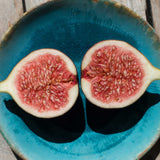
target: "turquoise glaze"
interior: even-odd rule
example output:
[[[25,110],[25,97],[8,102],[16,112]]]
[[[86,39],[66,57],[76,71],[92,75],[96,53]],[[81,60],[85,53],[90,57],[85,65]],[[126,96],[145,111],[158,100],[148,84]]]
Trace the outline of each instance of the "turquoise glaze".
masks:
[[[4,93],[0,93],[0,130],[14,151],[22,157],[29,160],[108,160],[132,160],[140,158],[155,142],[160,133],[160,81],[155,81],[149,87],[143,96],[137,102],[132,105],[122,109],[101,109],[93,105],[86,100],[81,90],[79,97],[75,105],[69,112],[62,116],[54,119],[42,119],[36,118],[26,113],[20,108],[16,104],[8,94]],[[160,43],[153,29],[139,17],[131,11],[115,2],[109,1],[73,0],[56,0],[45,4],[29,12],[19,21],[15,24],[5,36],[0,46],[0,81],[4,80],[9,74],[17,62],[32,51],[41,48],[55,48],[67,54],[72,59],[76,66],[78,71],[80,81],[80,68],[82,59],[85,53],[91,46],[100,41],[110,39],[122,40],[127,42],[135,47],[145,55],[151,62],[155,66],[160,68]]]

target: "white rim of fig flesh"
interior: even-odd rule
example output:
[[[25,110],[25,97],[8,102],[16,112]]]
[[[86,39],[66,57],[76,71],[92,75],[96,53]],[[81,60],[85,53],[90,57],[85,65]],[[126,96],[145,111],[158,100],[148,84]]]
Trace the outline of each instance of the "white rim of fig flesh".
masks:
[[[18,92],[15,83],[17,73],[20,71],[25,64],[32,61],[37,58],[41,55],[49,54],[53,55],[58,56],[64,61],[69,72],[71,72],[76,78],[76,83],[77,81],[77,71],[75,66],[71,59],[63,53],[55,49],[40,49],[30,53],[30,54],[21,60],[13,69],[8,78],[0,83],[0,92],[5,92],[9,93],[20,107],[24,110],[32,115],[33,115],[40,118],[51,118],[56,117],[62,115],[72,108],[78,96],[78,83],[77,83],[69,89],[68,94],[68,100],[69,100],[67,105],[63,107],[60,107],[59,110],[52,110],[48,111],[40,112],[32,107],[23,103],[22,102],[18,95]]]
[[[160,69],[156,68],[148,61],[146,57],[135,48],[133,47],[129,44],[123,41],[115,40],[107,40],[99,42],[90,48],[86,53],[83,59],[81,67],[82,72],[81,79],[81,86],[84,93],[87,99],[92,103],[102,108],[122,108],[127,106],[133,103],[140,98],[140,97],[145,91],[149,85],[152,81],[160,79]],[[95,94],[96,94],[94,89],[94,94],[92,93],[93,84],[91,84],[91,79],[87,80],[84,76],[85,70],[89,66],[93,59],[92,59],[93,54],[97,54],[99,49],[105,49],[107,46],[112,48],[113,51],[116,47],[118,47],[125,51],[132,53],[130,57],[136,58],[136,60],[140,65],[139,69],[141,69],[143,73],[143,77],[141,85],[138,89],[136,94],[135,95],[132,89],[132,92],[128,90],[127,94],[131,93],[131,96],[127,95],[123,96],[122,95],[121,93],[119,96],[117,92],[117,97],[113,97],[116,99],[112,99],[109,97],[112,93],[108,96],[107,89],[105,90],[105,94],[103,98],[99,99],[94,95]],[[101,85],[101,91],[105,89],[105,86]],[[112,74],[106,71],[105,73],[107,77],[107,74]],[[94,81],[94,75],[92,75],[92,82]],[[100,64],[102,63],[98,61],[94,63]],[[103,60],[103,64],[105,60],[105,58],[104,57]],[[115,83],[114,79],[112,79],[114,84]],[[108,63],[109,59],[105,62]],[[109,99],[110,98],[107,103],[107,98]],[[106,87],[111,87],[111,85]],[[101,55],[96,55],[99,56],[103,56]],[[122,82],[122,78],[120,81]],[[135,81],[133,78],[133,82]],[[91,71],[93,71],[96,69],[94,68],[95,69]],[[98,74],[97,72],[94,73]],[[107,79],[106,82],[104,83],[107,83]],[[121,89],[120,87],[118,90]],[[98,77],[98,75],[95,76]],[[107,49],[106,52],[107,54]],[[113,92],[114,88],[112,91]],[[120,97],[122,96],[123,98]]]

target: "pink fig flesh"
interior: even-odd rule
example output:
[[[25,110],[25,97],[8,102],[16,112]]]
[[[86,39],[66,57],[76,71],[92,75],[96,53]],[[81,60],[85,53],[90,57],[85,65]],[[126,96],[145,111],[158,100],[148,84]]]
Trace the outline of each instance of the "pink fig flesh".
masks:
[[[31,106],[41,112],[53,110],[59,110],[59,108],[64,107],[68,102],[69,101],[68,90],[76,84],[77,84],[77,80],[75,75],[74,75],[69,71],[67,70],[66,63],[58,55],[54,56],[50,54],[45,54],[39,57],[38,57],[30,62],[27,62],[19,72],[17,76],[15,81],[19,96],[22,102],[26,104]]]
[[[10,86],[7,92],[10,93],[19,106],[27,112],[35,116],[45,118],[50,118],[59,116],[63,114],[69,110],[75,103],[78,96],[78,90],[77,73],[76,68],[74,64],[68,56],[57,50],[53,49],[40,49],[42,50],[37,50],[31,53],[23,59],[16,65],[11,73],[5,82],[9,86]]]
[[[99,106],[105,108],[118,108],[126,106],[132,103],[140,97],[140,93],[144,92],[144,88],[146,88],[145,82],[146,78],[146,71],[144,67],[143,61],[147,61],[140,53],[140,57],[137,50],[132,48],[124,42],[117,41],[102,41],[102,46],[100,42],[91,48],[86,54],[82,62],[82,79],[81,83],[83,92],[89,100]],[[118,46],[117,43],[118,42]]]

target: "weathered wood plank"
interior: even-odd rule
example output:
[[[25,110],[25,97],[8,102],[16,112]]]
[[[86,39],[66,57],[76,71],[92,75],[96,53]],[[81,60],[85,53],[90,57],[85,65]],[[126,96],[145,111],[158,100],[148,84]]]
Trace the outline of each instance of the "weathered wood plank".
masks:
[[[20,0],[0,0],[0,39],[2,38],[4,34],[13,23],[14,23],[22,16],[23,12],[22,1]],[[14,155],[9,146],[4,139],[0,133],[0,160],[16,160],[16,159]]]
[[[44,3],[48,1],[51,1],[49,0],[27,0],[25,1],[26,5],[26,9],[27,11],[34,7],[38,6],[40,4]]]
[[[20,0],[0,0],[0,16],[1,14],[0,19],[0,39],[2,38],[4,34],[10,26],[22,16],[23,12],[22,1]]]
[[[0,133],[0,160],[16,160],[15,156],[14,155],[9,146],[4,139]]]
[[[14,23],[22,16],[23,12],[22,1],[20,0],[0,0],[0,39],[2,38],[4,34],[13,23]],[[16,159],[14,155],[9,146],[4,139],[0,133],[0,160],[16,160]]]
[[[146,6],[146,1],[144,0],[117,0],[115,1],[119,2],[124,5],[131,9],[139,15],[146,20],[146,12],[145,14]]]
[[[153,21],[153,25],[155,29],[159,36],[160,36],[160,0],[152,0],[150,1],[151,3],[152,13]]]

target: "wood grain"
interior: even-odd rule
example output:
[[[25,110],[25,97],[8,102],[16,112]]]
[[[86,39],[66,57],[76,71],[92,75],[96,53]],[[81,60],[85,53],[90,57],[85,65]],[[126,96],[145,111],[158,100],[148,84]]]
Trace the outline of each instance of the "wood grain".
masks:
[[[8,29],[11,26],[22,16],[23,12],[22,1],[20,0],[0,0],[0,39],[2,38],[4,34]],[[14,155],[9,146],[4,139],[0,133],[0,160],[16,160],[15,156]]]
[[[27,0],[25,1],[26,5],[26,9],[27,11],[33,8],[34,7],[35,7],[48,1],[51,1],[49,0]]]
[[[20,0],[0,0],[0,16],[1,14],[0,19],[0,39],[2,38],[4,34],[10,26],[22,16],[23,12],[22,1]]]
[[[122,4],[126,6],[135,12],[139,15],[146,20],[146,12],[145,14],[146,6],[146,1],[144,0],[116,0],[116,1],[121,3]]]
[[[14,155],[9,146],[4,139],[0,133],[0,160],[16,160],[15,156]]]
[[[160,0],[152,0],[150,1],[151,3],[152,14],[153,20],[153,25],[155,29],[159,36],[160,36]]]

